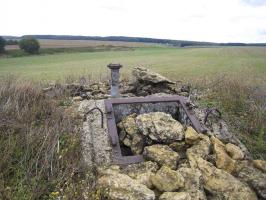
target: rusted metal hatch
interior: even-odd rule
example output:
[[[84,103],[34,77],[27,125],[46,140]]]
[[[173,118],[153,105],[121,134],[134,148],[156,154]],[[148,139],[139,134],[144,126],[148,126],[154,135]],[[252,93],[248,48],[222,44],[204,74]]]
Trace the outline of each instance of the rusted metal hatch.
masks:
[[[113,159],[113,164],[125,165],[144,161],[143,156],[141,155],[124,155],[121,149],[117,127],[116,123],[117,124],[122,118],[134,113],[141,114],[151,112],[164,112],[169,114],[184,125],[190,125],[198,132],[206,132],[202,128],[199,122],[195,116],[187,103],[187,98],[182,96],[174,95],[167,97],[145,97],[123,98],[119,98],[109,99],[105,100],[106,111],[107,117],[107,123],[108,133],[110,137],[112,145]]]

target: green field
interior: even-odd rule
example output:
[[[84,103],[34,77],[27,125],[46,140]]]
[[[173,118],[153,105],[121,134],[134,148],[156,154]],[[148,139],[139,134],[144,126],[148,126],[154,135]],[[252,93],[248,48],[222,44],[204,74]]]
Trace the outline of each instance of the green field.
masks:
[[[166,75],[171,78],[185,80],[187,79],[192,81],[206,79],[227,74],[248,79],[257,82],[265,81],[266,73],[266,48],[260,47],[247,47],[203,48],[181,48],[159,47],[143,47],[127,51],[86,52],[84,53],[65,53],[50,55],[40,55],[11,58],[0,58],[0,76],[5,76],[11,74],[22,76],[20,77],[36,80],[55,80],[62,79],[68,76],[81,76],[92,75],[96,77],[107,72],[106,64],[111,63],[120,63],[125,67],[122,69],[123,75],[128,74],[129,70],[135,66],[141,66],[149,68]]]

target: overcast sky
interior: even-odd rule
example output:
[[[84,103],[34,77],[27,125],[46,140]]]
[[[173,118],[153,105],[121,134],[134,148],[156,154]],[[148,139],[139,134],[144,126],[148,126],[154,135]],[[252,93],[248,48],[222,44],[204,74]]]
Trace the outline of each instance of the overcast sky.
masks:
[[[0,5],[0,16],[1,22],[0,35],[13,35],[18,36],[28,34],[50,34],[73,35],[104,36],[132,36],[174,39],[219,42],[266,42],[266,0],[1,0]]]

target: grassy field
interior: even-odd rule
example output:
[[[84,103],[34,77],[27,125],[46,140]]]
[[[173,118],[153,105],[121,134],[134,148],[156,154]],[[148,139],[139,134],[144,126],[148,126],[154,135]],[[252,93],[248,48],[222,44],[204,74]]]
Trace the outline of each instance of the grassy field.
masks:
[[[0,199],[14,200],[43,199],[58,199],[60,195],[65,196],[69,199],[83,199],[85,193],[88,199],[99,199],[99,194],[95,188],[88,188],[94,178],[92,170],[84,167],[82,160],[82,151],[79,128],[82,122],[82,117],[78,115],[72,105],[67,91],[59,87],[55,90],[54,96],[44,95],[42,90],[44,86],[40,81],[52,82],[56,80],[65,81],[68,76],[73,80],[79,77],[91,78],[96,81],[110,73],[106,67],[110,62],[123,64],[122,72],[124,77],[128,77],[131,70],[134,66],[143,66],[165,75],[174,80],[181,80],[191,83],[193,88],[197,89],[199,96],[198,103],[203,109],[207,107],[216,107],[220,110],[230,129],[234,133],[243,141],[250,151],[254,158],[266,160],[266,48],[253,47],[201,48],[173,48],[160,46],[150,47],[140,47],[124,51],[116,51],[61,53],[50,55],[44,54],[12,58],[0,57],[0,157]],[[17,76],[7,76],[12,74]]]
[[[149,68],[175,79],[194,81],[201,80],[208,80],[217,76],[228,75],[246,79],[253,82],[265,83],[266,71],[266,48],[252,47],[244,47],[238,48],[234,47],[220,48],[180,48],[158,47],[143,47],[128,51],[85,52],[81,53],[70,53],[50,55],[41,55],[13,58],[4,58],[0,59],[0,76],[5,76],[10,74],[14,74],[28,79],[39,80],[55,80],[62,79],[69,75],[74,76],[82,76],[91,75],[96,76],[108,73],[106,65],[110,63],[121,63],[124,67],[121,72],[125,75],[135,66],[141,66]]]
[[[266,48],[258,47],[191,48],[174,48],[163,46],[151,46],[149,47],[140,47],[129,50],[117,51],[87,52],[77,53],[62,53],[50,55],[42,55],[27,56],[12,58],[0,58],[0,77],[5,77],[9,75],[17,75],[22,78],[37,81],[49,82],[66,80],[66,77],[72,80],[82,77],[97,80],[102,77],[106,81],[106,75],[110,73],[106,66],[108,63],[119,63],[123,64],[122,73],[122,77],[129,77],[131,69],[136,66],[143,66],[165,75],[173,80],[179,80],[190,83],[195,87],[199,87],[204,90],[207,95],[211,91],[211,95],[204,98],[203,106],[218,107],[228,114],[229,121],[237,128],[236,132],[243,133],[243,139],[249,148],[256,157],[264,156],[266,149],[266,138],[266,129],[265,125],[266,115],[265,111],[266,77]]]

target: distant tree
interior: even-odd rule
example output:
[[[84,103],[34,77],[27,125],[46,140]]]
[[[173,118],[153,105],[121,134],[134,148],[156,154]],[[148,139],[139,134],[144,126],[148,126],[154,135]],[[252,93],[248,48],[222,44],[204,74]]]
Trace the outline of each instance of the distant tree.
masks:
[[[30,37],[25,37],[27,38],[24,38],[19,41],[19,45],[20,49],[21,49],[28,53],[33,54],[37,54],[39,51],[40,46],[38,41],[34,38]]]
[[[5,49],[6,42],[3,37],[0,36],[0,53],[2,53],[6,50]]]
[[[10,39],[11,40],[6,40],[6,45],[18,45],[18,40],[14,40]]]

